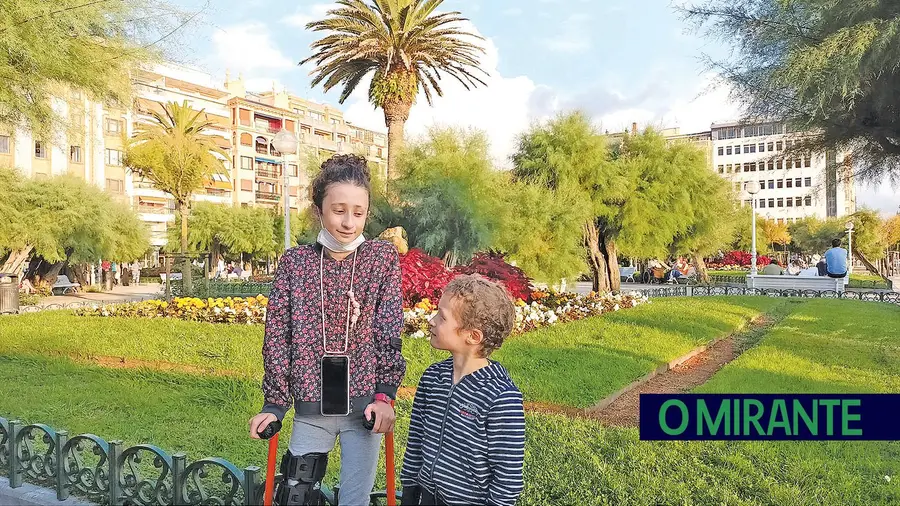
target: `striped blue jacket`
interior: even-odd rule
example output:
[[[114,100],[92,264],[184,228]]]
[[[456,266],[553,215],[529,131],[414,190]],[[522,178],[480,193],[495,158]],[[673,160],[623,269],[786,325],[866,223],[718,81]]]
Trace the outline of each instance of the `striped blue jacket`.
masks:
[[[525,438],[525,421],[522,395],[502,365],[495,362],[466,376],[456,385],[452,385],[453,363],[452,358],[429,366],[423,375],[417,388],[411,415],[409,436],[401,472],[401,483],[406,487],[419,486],[442,498],[448,505],[477,504],[513,506],[523,488],[523,469]]]

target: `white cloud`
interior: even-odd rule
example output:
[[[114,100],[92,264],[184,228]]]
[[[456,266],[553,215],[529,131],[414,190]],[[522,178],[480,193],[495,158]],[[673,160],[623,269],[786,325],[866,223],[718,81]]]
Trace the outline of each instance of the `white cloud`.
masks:
[[[304,28],[309,23],[324,18],[329,10],[336,8],[338,5],[334,3],[316,3],[298,11],[294,14],[282,20],[283,23]]]
[[[588,28],[587,23],[591,18],[586,13],[572,13],[559,25],[565,28],[553,36],[544,38],[543,42],[551,51],[569,53],[577,53],[584,52],[592,47],[592,37]]]
[[[249,73],[258,71],[262,69],[275,70],[286,70],[294,67],[296,63],[282,53],[270,36],[270,27],[255,20],[247,23],[226,27],[213,34],[213,41],[215,48],[215,54],[214,58],[222,67],[226,67],[233,71]]]

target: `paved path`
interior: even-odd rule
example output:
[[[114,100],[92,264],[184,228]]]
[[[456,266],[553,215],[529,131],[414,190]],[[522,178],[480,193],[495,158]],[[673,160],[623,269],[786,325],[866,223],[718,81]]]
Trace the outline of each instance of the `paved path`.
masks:
[[[162,285],[158,283],[143,283],[138,285],[122,286],[115,286],[112,291],[99,293],[89,293],[83,292],[74,294],[48,297],[42,298],[37,306],[47,306],[53,304],[61,304],[63,305],[75,302],[87,302],[94,301],[100,303],[138,301],[150,299],[159,297],[163,289]]]

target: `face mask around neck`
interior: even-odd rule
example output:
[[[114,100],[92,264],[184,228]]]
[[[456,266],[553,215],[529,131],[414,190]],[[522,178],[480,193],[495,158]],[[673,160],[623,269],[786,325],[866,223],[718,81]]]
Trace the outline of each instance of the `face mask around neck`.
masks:
[[[349,243],[343,243],[336,238],[325,228],[320,219],[320,231],[317,238],[317,242],[323,245],[323,246],[331,251],[338,253],[347,253],[355,251],[366,239],[364,235],[360,234],[356,239]]]

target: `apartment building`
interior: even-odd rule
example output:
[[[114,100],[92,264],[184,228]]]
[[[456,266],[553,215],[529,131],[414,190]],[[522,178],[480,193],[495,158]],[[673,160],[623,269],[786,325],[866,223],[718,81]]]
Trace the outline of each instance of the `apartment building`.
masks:
[[[284,189],[283,166],[287,166],[288,186],[292,208],[301,209],[308,205],[308,178],[304,169],[307,156],[327,157],[335,153],[354,153],[362,155],[386,173],[387,134],[356,127],[345,120],[339,110],[301,98],[285,91],[256,94],[246,91],[242,76],[219,85],[206,73],[167,64],[139,72],[134,76],[135,100],[129,107],[115,107],[93,102],[77,91],[53,99],[53,109],[63,117],[69,118],[73,127],[51,139],[34,139],[29,132],[0,127],[0,166],[15,167],[26,176],[38,178],[69,174],[83,178],[131,206],[150,227],[152,244],[157,250],[166,243],[167,228],[174,219],[174,200],[123,166],[123,143],[143,123],[152,121],[151,111],[161,111],[161,103],[186,100],[189,106],[204,113],[215,124],[208,133],[225,153],[222,172],[211,177],[192,199],[219,204],[280,208]],[[271,146],[274,134],[282,128],[294,131],[300,143],[299,153],[284,157]]]
[[[856,212],[856,196],[850,169],[851,158],[849,153],[829,151],[808,156],[788,156],[784,154],[796,143],[802,141],[805,132],[792,131],[782,122],[762,122],[758,123],[728,122],[713,124],[711,128],[713,148],[713,170],[731,182],[743,204],[750,205],[755,197],[759,215],[783,223],[791,223],[808,216],[822,218],[841,217]],[[747,190],[751,181],[759,183],[760,191],[753,197]]]

